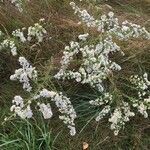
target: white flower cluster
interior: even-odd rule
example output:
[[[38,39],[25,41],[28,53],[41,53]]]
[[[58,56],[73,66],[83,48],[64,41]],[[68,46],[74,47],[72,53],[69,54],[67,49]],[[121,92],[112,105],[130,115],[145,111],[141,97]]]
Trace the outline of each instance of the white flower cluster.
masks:
[[[76,113],[70,101],[66,96],[62,95],[62,93],[58,93],[53,91],[49,91],[46,89],[42,89],[44,90],[39,91],[39,94],[35,94],[35,96],[31,98],[29,99],[31,100],[24,101],[22,97],[20,96],[15,96],[13,100],[12,101],[13,104],[10,109],[13,113],[14,111],[14,116],[18,115],[20,117],[23,119],[31,118],[33,115],[31,108],[32,107],[30,107],[33,101],[37,103],[37,105],[39,108],[39,110],[42,114],[45,120],[46,119],[50,119],[53,115],[52,109],[51,108],[50,103],[45,104],[45,103],[37,101],[39,99],[46,98],[50,98],[51,100],[51,101],[55,102],[56,105],[58,109],[61,114],[59,117],[67,126],[70,130],[70,135],[73,136],[76,134],[75,124],[74,121],[77,116],[76,117]]]
[[[55,78],[60,79],[74,79],[78,82],[83,84],[88,83],[91,87],[95,88],[100,92],[101,96],[94,100],[90,101],[90,104],[96,106],[102,106],[103,108],[99,113],[96,119],[98,121],[100,120],[109,113],[111,113],[111,117],[108,121],[112,123],[111,125],[111,129],[114,130],[114,134],[117,135],[120,129],[124,127],[125,122],[129,121],[129,117],[134,116],[134,113],[130,111],[130,103],[124,102],[124,100],[116,104],[114,104],[112,96],[109,92],[105,93],[106,90],[104,84],[104,80],[109,78],[107,77],[114,71],[118,71],[122,69],[117,63],[110,60],[110,54],[120,51],[124,55],[120,48],[113,40],[113,35],[120,40],[126,40],[130,38],[138,38],[141,36],[147,39],[150,39],[150,34],[145,28],[135,24],[129,23],[128,21],[124,21],[121,25],[118,20],[118,19],[114,17],[114,13],[109,11],[108,15],[102,15],[100,19],[96,20],[93,16],[89,15],[86,10],[82,10],[73,2],[69,3],[75,11],[75,12],[88,27],[92,27],[97,28],[98,31],[102,33],[95,42],[91,41],[88,33],[77,36],[81,41],[81,43],[72,41],[70,42],[70,46],[66,46],[63,55],[61,62],[61,67],[59,71],[55,76]],[[145,99],[143,103],[138,104],[138,111],[146,115],[145,110],[149,108],[147,104],[145,105],[146,101],[148,103],[150,99]],[[76,60],[80,63],[79,69],[70,69],[70,66],[73,61],[76,61],[74,56],[80,56],[80,60]],[[145,81],[141,83],[138,79],[138,84],[140,84],[142,90],[148,87],[145,85],[149,82],[145,74]],[[88,36],[88,41],[86,40]]]
[[[111,130],[114,130],[114,134],[117,135],[118,135],[119,131],[124,127],[125,123],[125,122],[129,121],[129,117],[134,116],[134,113],[130,111],[130,107],[128,103],[123,101],[124,102],[121,102],[120,106],[116,107],[114,111],[112,113],[113,106],[111,106],[111,104],[113,105],[113,97],[112,95],[108,93],[104,93],[100,98],[98,98],[95,100],[90,101],[90,104],[93,105],[97,106],[101,106],[103,105],[104,107],[98,114],[96,118],[96,121],[99,121],[105,117],[106,115],[111,113],[111,117],[109,118],[109,122],[113,123],[111,125]]]
[[[114,14],[113,12],[109,12],[108,15],[102,15],[100,18],[102,19],[97,20],[94,18],[92,17],[94,16],[90,16],[86,10],[84,10],[80,11],[82,10],[78,11],[78,14],[80,18],[81,18],[84,23],[86,23],[88,27],[93,27],[97,28],[98,31],[104,33],[104,32],[109,30],[115,26],[118,26],[119,25],[118,20],[117,18],[114,18]],[[88,19],[89,18],[91,19]]]
[[[59,79],[61,78],[65,79],[66,78],[70,79],[74,79],[78,82],[80,82],[83,84],[87,83],[96,88],[101,92],[104,90],[103,83],[102,83],[104,79],[106,79],[109,74],[114,70],[119,71],[121,68],[117,63],[113,62],[109,59],[109,54],[112,53],[119,51],[120,51],[120,47],[114,42],[113,43],[112,39],[110,35],[109,37],[107,37],[101,41],[101,40],[95,45],[86,45],[82,47],[79,46],[81,45],[77,42],[70,42],[70,46],[66,46],[65,48],[64,55],[62,58],[61,64],[61,68],[59,72],[55,75],[55,78]],[[82,57],[82,63],[79,69],[79,71],[72,71],[67,69],[74,55],[78,53],[81,53]]]
[[[131,83],[135,85],[136,87],[137,89],[138,87],[138,94],[139,98],[143,98],[141,97],[144,96],[148,93],[146,93],[146,89],[147,91],[149,86],[150,86],[150,81],[148,79],[148,74],[146,73],[144,73],[142,77],[138,75],[134,75],[130,77],[130,79]]]
[[[121,107],[116,108],[112,114],[110,119],[109,117],[109,122],[113,123],[111,125],[111,130],[114,130],[114,135],[118,135],[119,132],[122,127],[124,127],[126,121],[127,122],[129,121],[129,117],[131,117],[135,115],[134,112],[131,112],[129,104],[127,102],[123,102]]]
[[[20,41],[24,43],[25,41],[26,43],[26,39],[24,35],[23,31],[19,30],[21,29],[16,29],[16,30],[12,32],[12,34],[14,37],[18,37],[20,40]]]
[[[27,37],[25,36],[24,31],[27,28],[17,29],[12,32],[12,36],[13,36],[12,38],[5,36],[3,37],[4,34],[0,31],[0,39],[2,36],[2,42],[0,42],[0,50],[3,49],[10,49],[11,52],[13,56],[16,56],[17,54],[17,47],[15,41],[24,43],[28,41],[30,41],[34,38],[38,40],[38,42],[42,42],[45,34],[47,33],[46,29],[39,23],[35,23],[34,26],[30,26],[28,29]],[[45,19],[40,19],[39,22],[43,22],[44,20]],[[15,36],[18,39],[14,39]]]
[[[34,26],[32,26],[28,27],[27,31],[28,29],[27,37],[25,37],[24,32],[25,28],[22,28],[22,30],[20,29],[18,29],[12,32],[12,34],[14,37],[18,37],[19,38],[22,43],[23,41],[23,43],[27,41],[27,40],[30,41],[34,38],[38,40],[38,42],[42,42],[45,34],[47,33],[46,29],[39,23],[35,23]],[[43,19],[40,19],[39,21],[41,22],[41,20],[43,21]]]
[[[49,91],[46,89],[44,89],[40,91],[38,96],[37,94],[34,98],[34,99],[45,98],[51,98],[51,101],[55,102],[56,106],[58,107],[59,111],[62,115],[59,116],[60,119],[63,120],[64,123],[67,124],[68,128],[70,129],[70,133],[72,136],[76,134],[75,124],[74,121],[77,116],[76,117],[76,113],[70,101],[66,96],[62,95],[62,93],[58,93],[53,91]],[[40,106],[40,110],[43,114],[44,118],[48,118],[52,116],[52,114],[51,109],[49,103],[48,105],[42,104],[37,104]]]
[[[27,37],[28,41],[31,41],[32,37],[34,37],[39,41],[37,42],[42,42],[43,40],[44,35],[48,32],[44,29],[46,28],[42,28],[44,27],[38,23],[35,23],[34,26],[30,26],[28,29],[28,39]]]
[[[77,13],[78,15],[84,23],[86,23],[88,27],[95,27],[96,26],[96,22],[93,16],[90,15],[87,11],[88,10],[81,10],[74,2],[70,2],[71,7],[74,9],[76,15]]]
[[[110,105],[108,105],[104,106],[104,107],[98,114],[96,118],[96,121],[100,121],[102,119],[109,113],[111,109]]]
[[[133,102],[132,106],[133,104],[133,107],[137,108],[140,113],[146,118],[148,117],[148,112],[147,112],[150,108],[150,90],[149,92],[150,85],[150,81],[148,79],[148,74],[146,73],[144,73],[143,76],[136,75],[132,76],[131,76],[130,80],[131,82],[135,87],[138,91],[138,99],[136,99],[131,102]]]
[[[39,110],[43,115],[44,119],[50,119],[52,116],[53,115],[50,104],[49,103],[47,104],[42,103],[38,103],[38,105],[40,109]]]
[[[92,105],[96,106],[100,106],[108,104],[111,104],[112,102],[112,95],[109,93],[103,93],[103,95],[94,100],[91,100],[89,103]]]
[[[120,40],[128,40],[130,38],[136,38],[143,37],[147,39],[150,39],[150,33],[144,28],[146,27],[142,27],[139,25],[131,23],[126,20],[127,21],[122,22],[122,25],[118,26],[116,26],[108,31],[110,32],[110,33],[114,35]]]
[[[130,82],[135,86],[138,91],[138,96],[137,100],[130,100],[130,102],[126,102],[122,99],[123,100],[115,102],[113,95],[107,90],[105,88],[104,80],[108,79],[108,76],[112,74],[113,71],[120,71],[122,67],[115,62],[110,59],[110,55],[116,52],[120,52],[124,55],[120,48],[113,40],[113,36],[117,37],[120,40],[127,40],[130,38],[137,38],[141,36],[145,38],[150,39],[150,34],[145,28],[135,24],[130,23],[127,21],[125,21],[120,24],[117,18],[114,17],[114,13],[110,12],[106,15],[102,15],[100,19],[96,19],[92,16],[85,10],[81,10],[74,2],[69,3],[75,11],[75,12],[88,27],[92,27],[97,28],[98,31],[102,33],[98,37],[93,43],[93,39],[90,41],[89,33],[79,35],[78,38],[80,42],[71,41],[69,46],[66,46],[63,55],[61,62],[61,67],[59,71],[55,76],[55,78],[60,79],[73,79],[82,84],[88,84],[92,87],[97,89],[97,90],[101,96],[100,96],[94,100],[91,100],[89,103],[94,106],[102,107],[102,110],[98,114],[95,121],[99,121],[103,118],[108,114],[112,114],[108,121],[111,123],[111,129],[114,130],[114,134],[118,135],[119,131],[124,127],[125,123],[129,121],[129,118],[135,115],[135,113],[131,111],[130,103],[131,101],[132,105],[131,106],[137,108],[140,113],[146,118],[148,117],[148,112],[147,112],[150,108],[150,96],[149,92],[150,82],[146,73],[141,77],[137,75],[131,77]],[[43,98],[50,98],[52,102],[54,102],[60,113],[61,113],[59,117],[67,126],[70,130],[70,133],[72,136],[76,134],[75,124],[75,120],[77,116],[75,111],[69,98],[65,96],[61,93],[50,91],[46,89],[42,89],[42,90],[29,100],[25,101],[21,96],[15,96],[12,102],[11,110],[14,114],[19,116],[24,119],[27,118],[31,118],[33,115],[31,108],[31,100],[35,101],[40,111],[45,119],[50,119],[53,115],[50,103],[38,102]],[[29,92],[33,89],[31,86],[30,81],[37,79],[37,72],[24,57],[19,57],[19,62],[22,68],[15,70],[15,74],[11,75],[10,78],[12,80],[19,80],[19,82],[23,84],[23,89]],[[35,38],[39,42],[43,41],[44,36],[47,32],[43,26],[39,23],[35,23],[34,26],[30,26],[27,30],[28,30],[27,35],[24,34],[24,29],[18,29],[12,32],[13,37],[19,38],[19,40],[23,43],[30,41]],[[10,48],[13,56],[17,55],[17,48],[14,41],[9,38],[4,40],[0,43],[0,48]],[[77,60],[80,64],[78,68],[74,69],[70,69],[70,64],[77,59],[79,55],[81,60]],[[18,7],[19,11],[22,11],[22,0],[12,0],[11,2],[15,4],[16,7]],[[2,34],[0,30],[0,36]]]
[[[22,67],[23,68],[20,68],[16,70],[15,69],[15,74],[11,75],[10,78],[12,80],[19,80],[21,84],[22,82],[23,84],[23,89],[24,89],[29,92],[33,89],[32,88],[30,84],[30,80],[36,80],[37,76],[37,70],[36,72],[35,67],[32,67],[27,60],[23,57],[19,57],[19,62]]]
[[[87,33],[86,34],[82,34],[78,36],[79,39],[83,41],[86,41],[88,36],[90,35]]]
[[[62,115],[59,116],[60,119],[63,120],[64,123],[67,124],[69,129],[70,129],[70,133],[72,136],[76,134],[74,119],[76,118],[76,113],[68,97],[62,95],[62,93],[57,93],[53,91],[49,91],[45,89],[43,89],[37,94],[25,103],[24,104],[24,100],[19,96],[15,96],[13,101],[13,104],[10,109],[14,114],[20,116],[22,119],[31,118],[33,114],[30,106],[32,102],[31,100],[36,100],[40,98],[51,98],[51,101],[54,101],[59,110]],[[16,70],[15,69],[15,74],[11,75],[10,78],[12,80],[19,80],[22,84],[23,82],[23,89],[24,89],[29,92],[33,89],[32,88],[30,84],[30,80],[36,80],[37,78],[37,72],[35,69],[35,67],[32,67],[27,60],[23,57],[19,57],[19,62],[22,67]],[[53,114],[51,108],[50,104],[48,102],[47,104],[43,103],[37,102],[38,108],[39,106],[39,110],[43,115],[44,119],[48,119],[52,117]]]
[[[150,39],[150,33],[143,27],[142,27],[139,25],[134,24],[127,21],[122,22],[122,24],[119,23],[118,18],[115,18],[113,12],[109,12],[108,15],[102,15],[100,18],[102,19],[96,19],[92,16],[85,10],[81,10],[74,2],[71,2],[70,4],[75,12],[76,15],[77,13],[80,19],[81,17],[82,22],[85,23],[88,27],[92,27],[97,28],[97,30],[103,33],[105,32],[109,34],[112,34],[116,36],[121,40],[126,40],[132,37],[135,38],[139,38],[137,37],[143,36],[145,38]]]
[[[0,44],[0,50],[3,49],[10,49],[11,52],[13,56],[16,56],[17,54],[17,48],[13,39],[7,39],[3,40]]]
[[[32,102],[28,101],[27,105],[24,104],[24,102],[23,98],[19,96],[15,96],[13,100],[12,101],[13,104],[10,109],[13,113],[14,111],[14,115],[17,115],[23,119],[30,118],[31,118],[33,114],[31,108],[30,107],[30,103]]]

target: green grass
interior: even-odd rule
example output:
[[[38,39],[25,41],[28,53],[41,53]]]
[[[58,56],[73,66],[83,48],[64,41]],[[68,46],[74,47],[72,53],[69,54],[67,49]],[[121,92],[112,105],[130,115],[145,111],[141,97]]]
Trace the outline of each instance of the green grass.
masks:
[[[8,150],[12,149],[17,150],[23,149],[21,150],[40,150],[45,149],[50,150],[55,147],[53,145],[56,139],[52,137],[51,130],[48,125],[50,124],[48,123],[44,123],[41,119],[41,123],[35,122],[36,121],[29,122],[24,120],[24,121],[11,120],[9,123],[4,124],[4,125],[2,129],[3,130],[0,136],[0,148],[4,150]],[[5,128],[5,126],[6,125],[9,127]]]

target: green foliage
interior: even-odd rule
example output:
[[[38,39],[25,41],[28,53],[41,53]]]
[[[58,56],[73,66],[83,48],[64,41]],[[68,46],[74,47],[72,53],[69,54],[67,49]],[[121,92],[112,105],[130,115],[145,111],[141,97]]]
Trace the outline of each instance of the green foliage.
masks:
[[[49,123],[46,124],[43,122],[44,121],[39,119],[39,123],[33,120],[32,122],[28,122],[27,120],[21,121],[13,120],[3,125],[2,131],[0,137],[0,148],[3,149],[8,150],[12,149],[17,150],[23,149],[21,150],[43,150],[41,149],[51,150],[53,147],[53,143],[55,140],[56,139],[52,137],[51,131],[49,128]],[[7,128],[5,127],[7,124]]]

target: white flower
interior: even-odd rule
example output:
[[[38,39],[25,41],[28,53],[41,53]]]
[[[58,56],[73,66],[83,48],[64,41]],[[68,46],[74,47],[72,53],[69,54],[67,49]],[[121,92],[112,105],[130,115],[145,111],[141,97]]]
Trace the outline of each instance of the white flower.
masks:
[[[107,17],[106,15],[102,15],[101,17],[102,21],[106,21]]]
[[[20,41],[24,43],[25,41],[26,43],[26,38],[24,36],[23,30],[22,32],[20,29],[18,29],[12,32],[12,34],[13,36],[21,38],[20,39]]]
[[[75,7],[76,4],[74,2],[70,2],[70,5],[73,7]]]
[[[42,18],[38,21],[43,22],[45,21],[45,18]]]
[[[116,108],[111,116],[111,118],[109,118],[109,122],[113,123],[111,125],[111,130],[114,130],[114,135],[118,135],[119,132],[122,127],[124,127],[126,121],[127,122],[129,121],[129,117],[133,117],[135,115],[134,113],[130,111],[130,107],[128,103],[126,102],[122,102],[122,106],[117,108]]]
[[[19,57],[19,62],[22,67],[23,68],[20,68],[16,70],[15,69],[15,74],[14,74],[10,76],[10,80],[19,80],[21,84],[22,82],[23,84],[23,89],[24,89],[29,92],[33,89],[32,88],[30,84],[30,80],[36,80],[37,76],[37,72],[34,67],[31,66],[27,60],[23,57]]]
[[[127,21],[125,21],[120,25],[117,18],[114,17],[114,13],[113,12],[109,12],[108,15],[109,16],[103,15],[100,17],[102,19],[96,19],[92,16],[85,10],[81,10],[74,2],[69,3],[77,15],[81,18],[82,22],[86,24],[88,27],[92,27],[97,28],[98,31],[101,32],[106,32],[110,34],[112,34],[119,38],[121,40],[126,40],[133,37],[136,38],[140,37],[141,36],[147,39],[150,39],[150,33],[143,27],[142,27],[139,25],[134,24]]]
[[[102,118],[110,112],[110,107],[111,106],[107,105],[102,109],[102,112],[101,110],[96,118],[96,121],[100,121]]]
[[[30,118],[33,116],[32,109],[31,111],[30,105],[29,103],[26,107],[25,105],[22,97],[20,96],[15,96],[13,100],[12,101],[13,105],[11,106],[10,110],[14,112],[15,115],[17,115],[23,119]]]
[[[139,98],[142,99],[142,97],[146,95],[146,91],[147,91],[150,85],[150,80],[149,82],[147,73],[144,73],[143,76],[135,75],[130,77],[130,82],[134,85],[135,85],[138,90],[139,90],[138,93]]]
[[[124,25],[123,27],[122,25],[122,31],[124,32],[126,32],[131,29],[129,27]]]
[[[68,127],[70,130],[70,135],[73,136],[76,134],[76,130],[75,127],[69,126]]]
[[[11,39],[5,39],[1,44],[1,48],[4,49],[5,47],[5,49],[9,48],[13,56],[16,56],[17,54],[17,48],[14,41]]]
[[[114,13],[113,12],[109,12],[108,15],[111,19],[114,15]]]
[[[45,34],[47,33],[46,29],[42,27],[43,26],[38,23],[35,23],[34,26],[30,26],[28,29],[28,38],[27,36],[28,41],[32,41],[30,40],[34,37],[39,41],[37,42],[42,42]]]
[[[49,91],[46,89],[44,89],[40,91],[39,94],[34,96],[34,97],[36,100],[40,98],[50,98],[51,100],[51,101],[55,102],[56,105],[58,109],[61,114],[59,117],[66,125],[67,123],[67,125],[70,130],[70,134],[73,135],[76,133],[75,129],[75,125],[74,121],[77,116],[76,117],[76,113],[70,101],[70,99],[63,95],[61,94],[63,93],[58,93],[53,91]],[[40,110],[43,114],[44,118],[49,118],[52,114],[50,107],[50,104],[46,105],[42,103],[43,104],[37,104],[40,106]]]
[[[46,89],[42,89],[44,90],[40,91],[40,96],[46,98],[53,98],[56,94],[57,93],[53,91],[49,91]]]
[[[112,95],[109,93],[103,93],[102,96],[101,96],[98,98],[94,100],[92,100],[89,102],[91,105],[100,106],[104,104],[106,104],[111,103],[112,99]],[[106,108],[108,108],[107,106]]]
[[[101,41],[95,45],[86,45],[82,47],[80,47],[79,43],[75,42],[70,42],[70,46],[66,46],[63,57],[62,56],[61,65],[62,65],[60,70],[59,71],[55,76],[55,78],[60,79],[60,78],[65,79],[65,78],[70,79],[74,79],[78,82],[81,82],[82,84],[89,83],[92,87],[97,88],[101,93],[104,89],[102,83],[103,80],[107,78],[107,77],[111,71],[116,70],[118,71],[121,70],[121,67],[117,64],[109,59],[109,54],[114,52],[121,51],[119,46],[115,45],[117,44],[113,42],[111,37],[109,36],[102,41]],[[68,67],[74,55],[78,54],[80,52],[82,57],[82,63],[80,67],[79,66],[79,71],[72,71],[68,69]]]
[[[86,34],[82,34],[78,36],[79,39],[85,41],[86,41],[86,40],[89,35],[87,32]]]
[[[42,104],[38,104],[39,108],[40,107],[39,111],[42,112],[44,119],[48,119],[52,117],[53,114],[49,103],[47,105],[43,103]]]
[[[148,116],[147,110],[147,106],[142,103],[138,106],[138,110],[144,117],[145,118],[149,117]]]
[[[18,106],[19,104],[22,108],[23,106],[23,100],[21,96],[16,96],[15,95],[14,100],[11,101],[17,105]]]

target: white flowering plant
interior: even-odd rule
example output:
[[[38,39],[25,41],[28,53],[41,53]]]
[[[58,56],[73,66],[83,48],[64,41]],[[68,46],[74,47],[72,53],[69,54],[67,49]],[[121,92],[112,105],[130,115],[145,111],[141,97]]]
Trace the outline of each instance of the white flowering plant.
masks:
[[[129,118],[135,116],[135,108],[137,108],[140,113],[146,118],[148,117],[149,101],[149,91],[147,95],[145,90],[149,88],[148,76],[145,72],[144,77],[144,81],[137,77],[137,81],[134,77],[131,79],[131,83],[137,88],[139,96],[135,101],[133,99],[127,98],[127,96],[119,91],[113,81],[113,77],[115,72],[119,72],[121,70],[121,66],[117,63],[111,60],[111,55],[117,52],[121,53],[123,58],[125,54],[118,45],[115,41],[115,39],[122,41],[126,41],[132,38],[144,38],[149,41],[150,37],[150,33],[143,27],[139,25],[131,23],[127,21],[120,23],[117,17],[115,17],[113,12],[109,12],[108,15],[101,15],[100,19],[96,19],[92,16],[85,10],[80,9],[74,2],[71,2],[70,5],[81,20],[88,27],[96,29],[99,35],[94,39],[90,37],[89,32],[78,36],[79,42],[71,41],[69,46],[66,46],[63,55],[61,62],[61,67],[59,71],[55,76],[56,79],[73,79],[77,82],[83,84],[88,84],[98,92],[100,96],[94,100],[90,100],[89,104],[96,106],[103,107],[96,118],[96,121],[100,121],[104,117],[109,114],[112,116],[108,119],[111,124],[111,129],[114,130],[114,134],[118,135],[119,131],[125,126],[125,123],[129,121]],[[70,66],[74,62],[79,62],[79,67],[71,69]],[[145,98],[140,96],[147,96],[145,101]],[[79,55],[81,58],[77,59]]]
[[[26,29],[24,26],[22,29],[17,29],[13,31],[12,31],[11,35],[8,35],[4,33],[1,31],[0,34],[0,50],[2,51],[7,50],[8,52],[10,51],[13,56],[16,56],[18,54],[18,50],[20,50],[19,52],[21,53],[20,47],[25,46],[23,47],[31,48],[33,46],[37,45],[41,42],[42,42],[45,37],[47,36],[47,32],[45,28],[43,27],[44,25],[44,18],[40,19],[38,23],[36,23],[32,26],[30,26]]]
[[[81,34],[75,35],[76,39],[72,40],[67,44],[60,41],[65,47],[63,51],[63,55],[60,62],[61,66],[59,68],[55,62],[55,56],[53,56],[52,60],[43,61],[47,59],[41,56],[39,66],[36,64],[37,56],[41,54],[38,50],[36,52],[37,55],[32,58],[28,51],[32,51],[37,45],[37,49],[43,45],[46,47],[45,38],[52,39],[48,37],[49,33],[44,25],[44,19],[40,19],[39,22],[27,27],[19,28],[11,32],[10,36],[4,32],[0,31],[0,52],[11,52],[12,56],[17,63],[16,69],[13,68],[12,75],[10,75],[10,80],[15,81],[22,87],[24,94],[18,93],[13,95],[12,102],[10,108],[12,115],[5,118],[5,121],[9,121],[13,117],[19,117],[24,120],[34,118],[39,113],[46,120],[52,119],[55,114],[55,109],[58,110],[59,118],[68,128],[72,137],[76,134],[76,119],[81,117],[79,107],[82,109],[85,101],[87,114],[84,114],[84,110],[82,110],[82,115],[92,114],[96,110],[95,118],[97,122],[99,122],[106,117],[110,125],[110,129],[114,131],[114,135],[118,135],[120,130],[124,129],[126,123],[130,121],[130,118],[139,114],[147,118],[149,117],[150,101],[150,91],[149,70],[142,68],[140,73],[132,71],[131,76],[127,76],[124,84],[127,84],[128,89],[128,93],[125,92],[126,88],[122,90],[117,84],[117,81],[121,78],[123,66],[121,60],[126,57],[126,53],[119,44],[134,39],[139,39],[150,40],[150,34],[145,27],[126,21],[120,22],[113,12],[102,15],[97,19],[94,16],[90,15],[86,9],[82,9],[73,2],[69,2],[76,15],[80,18],[81,22],[77,23],[78,27],[82,23],[85,30]],[[20,12],[23,12],[23,0],[15,0],[11,2],[18,8]],[[69,92],[67,83],[71,83],[71,88],[78,88],[77,93],[73,92]],[[46,52],[48,59],[51,57],[51,53]],[[114,58],[119,54],[119,59]],[[53,72],[57,70],[55,66],[57,66],[58,72]],[[79,94],[83,92],[83,97]],[[79,99],[75,98],[78,94]],[[94,30],[94,34],[90,32]],[[89,93],[87,97],[85,93]],[[10,83],[15,85],[15,82]],[[64,89],[63,86],[67,86]]]
[[[70,135],[74,136],[76,133],[75,125],[74,121],[76,117],[76,113],[71,103],[70,99],[65,96],[60,92],[50,91],[46,89],[42,89],[40,88],[44,86],[45,79],[42,83],[38,83],[38,72],[35,67],[31,67],[33,66],[28,62],[26,58],[21,56],[18,60],[19,63],[21,67],[22,68],[16,69],[14,74],[10,76],[10,80],[15,81],[19,80],[18,81],[23,84],[23,89],[28,92],[29,92],[29,98],[27,99],[23,99],[20,95],[16,95],[12,101],[12,105],[10,109],[13,114],[12,116],[18,116],[23,119],[28,119],[33,117],[33,111],[31,107],[34,107],[31,105],[35,105],[32,103],[36,103],[36,109],[38,106],[38,111],[40,111],[44,118],[45,119],[49,119],[52,117],[53,113],[49,102],[46,103],[40,100],[46,98],[44,99],[49,99],[56,104],[56,106],[61,114],[59,117],[67,126],[70,130]],[[16,38],[22,43],[26,42],[28,39],[29,43],[34,37],[37,39],[38,43],[43,41],[43,37],[47,32],[42,26],[37,23],[36,23],[34,27],[29,27],[28,30],[28,36],[26,39],[23,33],[24,32],[19,29],[13,31],[12,35]],[[7,117],[9,118],[5,118],[5,121],[9,120],[12,117]],[[32,85],[33,84],[33,82],[35,84],[33,89]]]

